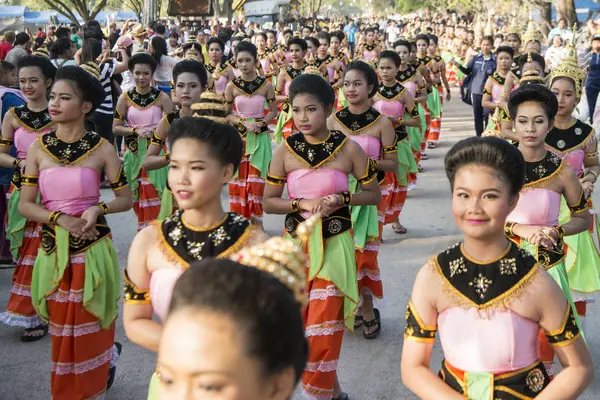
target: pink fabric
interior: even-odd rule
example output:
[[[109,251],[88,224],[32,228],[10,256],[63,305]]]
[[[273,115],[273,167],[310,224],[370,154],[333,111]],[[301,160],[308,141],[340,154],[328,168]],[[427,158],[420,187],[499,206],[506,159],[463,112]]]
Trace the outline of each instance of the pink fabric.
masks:
[[[48,133],[52,130],[49,128],[39,132],[33,132],[29,130],[22,127],[18,127],[14,132],[13,137],[15,147],[17,151],[17,158],[25,159],[27,155],[27,151],[30,145],[42,134]]]
[[[298,198],[313,199],[323,197],[332,194],[340,193],[348,190],[348,175],[342,171],[330,168],[320,168],[316,169],[303,169],[295,170],[288,174],[287,179],[288,196],[293,199]],[[311,213],[302,213],[306,218]]]
[[[269,59],[262,59],[264,60],[260,60],[260,61],[263,71],[265,74],[269,72],[270,70],[270,63]]]
[[[218,93],[224,93],[227,85],[228,84],[228,80],[227,77],[222,75],[222,76],[218,77],[220,78],[214,82],[215,91]]]
[[[355,142],[360,145],[360,146],[370,159],[371,158],[376,159],[376,160],[380,159],[381,153],[381,144],[380,140],[371,136],[367,136],[353,135],[348,137]]]
[[[289,52],[285,52],[285,58],[288,64],[292,63],[292,60],[290,52],[288,51]]]
[[[501,96],[503,88],[502,86],[497,85],[493,84],[492,87],[491,98],[492,96],[492,102],[497,105],[500,101]]]
[[[127,113],[127,121],[129,126],[138,128],[145,127],[149,126],[156,127],[162,118],[163,112],[161,107],[154,105],[145,109],[140,109],[134,106],[129,106]]]
[[[286,82],[284,86],[284,94],[288,96],[289,96],[289,90],[291,83],[291,81],[290,80],[286,80]]]
[[[402,84],[413,97],[416,97],[416,93],[417,87],[416,83],[412,80],[404,83],[402,83]]]
[[[173,268],[162,268],[151,273],[150,288],[151,303],[153,308],[153,312],[164,322],[166,318],[170,304],[173,290],[176,283],[179,278],[184,271],[183,269]]]
[[[584,165],[583,164],[584,160],[585,152],[582,147],[576,149],[569,152],[565,155],[557,154],[559,157],[563,158],[576,173],[576,174],[581,175],[583,172]]]
[[[399,101],[395,100],[390,101],[388,100],[379,100],[374,103],[373,106],[375,109],[385,116],[395,118],[403,118],[404,114],[404,104]]]
[[[236,78],[241,76],[241,71],[238,69],[233,69],[234,75]]]
[[[327,66],[327,69],[329,81],[331,83],[333,83],[335,79],[335,69],[332,67]]]
[[[370,51],[365,50],[364,52],[363,50],[363,59],[366,63],[367,62],[377,57],[377,51],[374,50]]]
[[[530,225],[535,225],[558,226],[558,220],[561,197],[559,193],[545,189],[527,189],[521,193],[517,205],[507,218],[507,221]]]
[[[98,204],[100,197],[100,176],[97,170],[91,168],[69,167],[55,167],[41,170],[39,176],[39,187],[43,206],[47,209],[53,211],[59,211],[71,215],[78,215],[93,205]]]
[[[472,308],[466,310],[456,307],[445,310],[438,317],[438,327],[440,339],[445,358],[453,366],[463,371],[497,373],[517,370],[533,364],[539,359],[539,346],[538,342],[539,324],[510,311],[498,311],[490,316],[480,316],[477,310]]]
[[[236,115],[245,118],[264,118],[264,111],[265,97],[258,95],[249,96],[243,95],[239,95],[235,97],[234,101],[236,109]]]

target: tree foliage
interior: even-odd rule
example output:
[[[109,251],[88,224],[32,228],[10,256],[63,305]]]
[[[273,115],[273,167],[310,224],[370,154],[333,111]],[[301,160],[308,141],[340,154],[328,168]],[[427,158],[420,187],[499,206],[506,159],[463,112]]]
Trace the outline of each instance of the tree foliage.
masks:
[[[77,14],[86,22],[94,19],[98,13],[104,9],[107,3],[107,0],[99,0],[98,2],[90,4],[85,0],[42,0],[49,8],[62,14],[71,20],[74,24],[79,25],[79,22],[76,15]]]
[[[134,12],[139,21],[141,21],[141,17],[144,6],[144,0],[126,0],[125,4],[127,8]]]

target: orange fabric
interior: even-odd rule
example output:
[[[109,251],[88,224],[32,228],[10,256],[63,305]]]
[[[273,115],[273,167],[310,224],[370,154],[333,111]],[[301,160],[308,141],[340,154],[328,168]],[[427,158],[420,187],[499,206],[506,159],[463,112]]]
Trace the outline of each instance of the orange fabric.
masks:
[[[457,376],[460,380],[464,381],[464,375],[466,371],[461,370],[455,367],[448,362],[444,361],[446,368]],[[501,372],[493,373],[494,376],[498,376],[513,371],[503,371],[505,372]]]
[[[540,357],[541,361],[545,364],[552,364],[554,359],[555,354],[553,349],[549,342],[543,329],[541,329],[538,336],[540,347]]]
[[[31,285],[33,268],[40,244],[41,238],[41,224],[31,221],[27,221],[24,230],[23,242],[19,250],[19,256],[16,264],[16,268],[13,274],[11,292],[7,307],[6,313],[2,318],[4,323],[13,326],[20,326],[26,328],[32,328],[38,326],[41,322],[32,304],[31,293]]]
[[[139,177],[139,185],[138,187],[139,199],[133,203],[133,209],[138,219],[138,231],[142,230],[151,222],[157,219],[160,212],[161,204],[161,200],[157,191],[148,178],[148,173],[142,168]]]
[[[261,176],[260,171],[250,164],[250,157],[244,154],[239,167],[238,176],[233,179],[228,185],[229,193],[229,197],[230,211],[237,213],[248,219],[254,218],[261,221],[263,214],[262,200],[265,186],[265,180]]]
[[[289,118],[291,119],[285,123],[283,128],[283,132],[282,132],[284,140],[285,140],[295,132],[297,131],[297,129],[293,121],[293,118]]]
[[[113,350],[115,330],[114,324],[108,329],[100,329],[98,319],[84,309],[82,303],[83,289],[85,277],[85,253],[72,255],[70,265],[66,268],[58,289],[47,297],[47,301],[50,318],[50,326],[49,331],[51,335],[52,353],[51,390],[53,400],[77,400],[90,399],[103,393],[106,389],[110,362],[113,356]]]
[[[422,151],[425,148],[423,144],[429,137],[431,126],[431,115],[426,103],[422,103],[425,114],[426,124],[426,128],[425,132],[423,136]]]
[[[308,283],[308,291],[310,300],[308,306],[304,309],[305,333],[309,347],[308,362],[302,376],[303,391],[311,398],[327,400],[331,399],[333,395],[336,373],[341,350],[344,331],[343,303],[344,299],[333,283],[316,277]]]
[[[377,207],[379,218],[379,223],[388,224],[395,222],[401,211],[406,199],[406,186],[399,185],[397,178],[397,174],[394,172],[386,172],[383,180],[380,184],[381,194],[382,192],[382,198]]]
[[[429,132],[426,137],[428,141],[432,141],[435,142],[439,141],[440,134],[441,130],[441,126],[442,114],[441,106],[443,106],[443,90],[442,86],[436,86],[439,93],[440,99],[440,118],[431,119],[429,124],[428,122]]]
[[[585,301],[576,301],[578,302],[574,302],[577,314],[580,316],[585,317],[587,313],[587,302]]]
[[[373,242],[368,242],[364,250],[362,251],[357,249],[355,252],[357,265],[357,274],[359,294],[369,294],[379,298],[383,298],[383,288],[377,259],[379,250],[379,244],[378,240]]]

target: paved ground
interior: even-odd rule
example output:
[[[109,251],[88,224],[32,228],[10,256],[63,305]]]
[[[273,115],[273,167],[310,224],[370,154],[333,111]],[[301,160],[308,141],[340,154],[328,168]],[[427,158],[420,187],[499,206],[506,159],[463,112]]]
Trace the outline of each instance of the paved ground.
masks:
[[[461,103],[456,93],[455,99],[445,107],[442,129],[442,144],[438,149],[428,152],[430,159],[422,163],[427,172],[420,175],[417,188],[410,193],[402,215],[402,222],[409,230],[409,234],[399,237],[387,226],[379,258],[386,298],[379,306],[383,319],[383,331],[378,339],[371,341],[364,340],[361,334],[346,334],[339,373],[342,386],[353,400],[381,400],[416,399],[402,384],[399,377],[399,362],[403,338],[402,334],[404,313],[416,272],[429,257],[460,240],[460,233],[453,223],[450,208],[449,188],[443,168],[443,156],[454,142],[473,133],[472,118],[469,107]],[[50,342],[48,338],[36,343],[26,344],[19,341],[20,330],[0,326],[0,400],[34,400],[49,399]],[[149,379],[155,365],[155,355],[129,342],[125,336],[120,322],[117,329],[117,340],[125,344],[119,364],[117,377],[107,399],[131,400],[145,400]],[[125,265],[128,248],[135,231],[136,221],[132,211],[126,214],[109,217],[121,265]],[[600,360],[600,323],[598,306],[592,306],[591,315],[587,322],[588,341],[595,360]],[[0,309],[4,309],[9,295],[12,270],[0,270]],[[280,234],[284,218],[268,216],[264,221],[269,234]],[[590,400],[600,398],[600,386],[596,381],[580,399]],[[437,346],[431,360],[432,369],[438,369],[441,359],[441,352]]]

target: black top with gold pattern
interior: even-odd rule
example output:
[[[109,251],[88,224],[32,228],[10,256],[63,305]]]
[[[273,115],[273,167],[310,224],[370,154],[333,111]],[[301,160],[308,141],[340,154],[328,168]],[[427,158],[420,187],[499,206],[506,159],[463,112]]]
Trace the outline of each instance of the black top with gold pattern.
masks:
[[[574,124],[570,127],[566,129],[560,129],[555,126],[548,134],[545,141],[548,148],[555,153],[564,154],[581,147],[585,146],[589,139],[594,136],[594,131],[591,126],[581,121],[576,119]]]
[[[257,76],[254,80],[250,81],[246,81],[241,78],[243,77],[238,77],[232,81],[235,87],[238,88],[241,92],[247,96],[251,96],[255,94],[259,90],[260,90],[267,81],[268,79]]]
[[[357,134],[371,126],[383,116],[375,109],[371,107],[365,112],[361,114],[354,114],[350,112],[348,108],[344,108],[335,114],[335,119],[341,124],[349,130],[351,135]]]
[[[159,242],[167,258],[184,266],[207,257],[226,257],[243,247],[256,229],[247,219],[235,213],[227,213],[222,221],[215,226],[204,229],[200,229],[189,226],[182,220],[183,211],[179,210],[159,224]]]
[[[547,150],[545,157],[542,160],[534,162],[526,162],[525,184],[523,188],[534,187],[548,180],[556,175],[561,169],[563,162],[557,155]]]
[[[286,67],[284,71],[291,81],[292,80],[303,73],[306,67],[306,65],[300,69],[296,69],[292,66],[290,66]]]
[[[484,263],[475,260],[466,255],[462,244],[457,244],[438,255],[435,259],[435,268],[444,281],[460,299],[465,300],[469,306],[479,309],[497,308],[497,306],[505,304],[515,292],[519,290],[533,278],[537,271],[537,262],[527,251],[510,242],[506,250],[495,260]]]
[[[210,63],[206,63],[205,66],[206,69],[208,73],[213,74],[217,69],[218,66],[219,70],[219,71],[223,71],[228,67],[227,64],[223,63],[220,64],[216,67],[212,66]]]
[[[433,60],[431,57],[427,56],[426,56],[422,58],[417,58],[418,62],[420,62],[422,65],[429,66]]]
[[[10,109],[12,114],[16,119],[19,125],[28,130],[34,132],[38,132],[43,130],[49,127],[52,123],[52,121],[48,109],[43,110],[38,112],[30,110],[26,104],[23,105],[16,107]]]
[[[378,89],[378,94],[385,99],[390,101],[394,100],[403,94],[406,88],[399,83],[397,81],[393,86],[389,87],[381,84]]]
[[[399,71],[396,76],[396,80],[402,84],[403,84],[410,80],[415,76],[417,72],[417,68],[416,67],[412,65],[408,65],[407,69],[404,71]]]
[[[316,144],[312,144],[306,141],[304,135],[300,134],[290,135],[285,142],[286,148],[299,159],[312,168],[317,168],[334,158],[337,153],[342,149],[344,144],[349,140],[342,132],[334,130],[330,132],[329,136],[323,141]]]
[[[104,140],[102,137],[94,132],[88,131],[79,140],[72,142],[68,142],[64,141],[58,137],[55,130],[41,136],[40,140],[41,148],[57,162],[66,165],[76,164],[94,151],[97,147],[101,145]]]
[[[175,111],[168,113],[166,117],[168,125],[171,126],[174,121],[180,118],[180,110],[176,110],[178,111]]]
[[[144,109],[149,107],[155,104],[160,98],[162,92],[158,89],[153,87],[149,92],[145,94],[141,94],[137,92],[136,88],[133,88],[126,92],[126,96],[130,104],[137,108]]]

